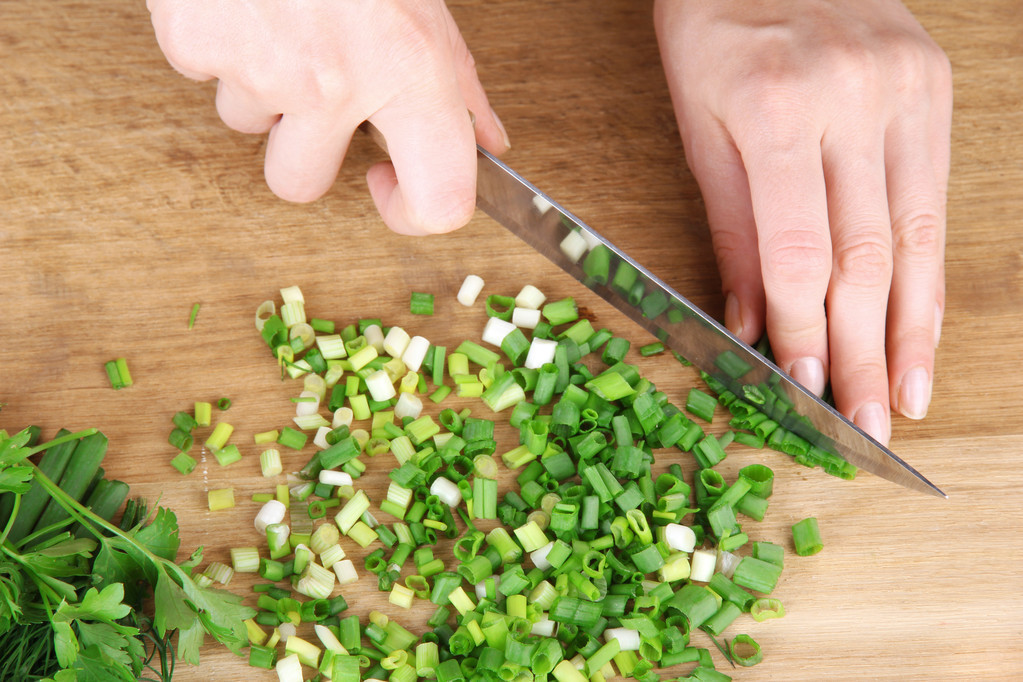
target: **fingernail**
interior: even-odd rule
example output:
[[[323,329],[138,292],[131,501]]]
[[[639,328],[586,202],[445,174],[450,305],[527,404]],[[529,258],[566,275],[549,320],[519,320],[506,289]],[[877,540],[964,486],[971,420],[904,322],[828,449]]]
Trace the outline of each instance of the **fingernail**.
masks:
[[[879,402],[870,402],[863,405],[857,412],[854,418],[854,423],[869,435],[883,445],[887,445],[890,438],[890,425],[888,415],[884,407]]]
[[[935,304],[934,333],[934,347],[937,348],[940,341],[943,319],[943,310],[939,304]]]
[[[825,387],[825,380],[823,364],[820,359],[813,357],[805,357],[796,361],[791,367],[790,372],[792,378],[802,385],[808,390],[818,396],[822,395]]]
[[[911,419],[923,419],[926,415],[931,396],[931,382],[929,374],[924,367],[915,367],[907,372],[903,377],[900,387],[898,409],[905,416]]]
[[[499,117],[493,109],[491,109],[492,116],[498,128],[502,135],[503,141],[506,148],[510,148],[511,145],[509,137]]]
[[[734,293],[730,292],[726,296],[725,311],[725,325],[737,337],[742,338],[743,327],[742,322],[741,312],[738,299]]]

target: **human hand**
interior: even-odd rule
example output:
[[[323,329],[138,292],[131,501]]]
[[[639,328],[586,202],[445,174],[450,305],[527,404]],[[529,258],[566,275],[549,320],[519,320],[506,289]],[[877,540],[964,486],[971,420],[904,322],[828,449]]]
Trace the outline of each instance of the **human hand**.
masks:
[[[366,174],[370,192],[385,223],[398,233],[419,234],[447,232],[466,224],[475,210],[476,142],[497,154],[508,149],[507,136],[478,79],[472,57],[443,0],[367,0],[360,2],[312,1],[298,4],[267,0],[240,3],[223,0],[147,0],[157,39],[170,64],[187,77],[199,80],[219,79],[215,106],[228,127],[244,133],[269,133],[265,162],[265,179],[274,193],[291,201],[312,201],[324,194],[335,180],[355,129],[367,119],[386,137],[391,160],[374,165]],[[467,110],[475,114],[474,127]]]
[[[656,0],[655,17],[658,38],[688,163],[703,193],[726,301],[725,324],[746,342],[754,343],[766,328],[777,363],[805,387],[820,394],[830,376],[836,407],[882,444],[890,439],[890,405],[909,418],[922,419],[930,402],[934,357],[944,309],[944,242],[952,96],[949,60],[898,0],[770,0],[751,4],[706,0]]]

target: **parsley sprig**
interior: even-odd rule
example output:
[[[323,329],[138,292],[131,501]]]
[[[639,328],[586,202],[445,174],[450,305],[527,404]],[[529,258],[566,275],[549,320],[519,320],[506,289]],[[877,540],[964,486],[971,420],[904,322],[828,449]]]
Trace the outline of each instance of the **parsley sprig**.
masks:
[[[173,511],[163,507],[125,530],[98,516],[63,491],[28,458],[64,440],[78,439],[97,432],[94,428],[32,447],[28,428],[11,437],[0,430],[0,492],[14,494],[13,512],[0,532],[0,643],[20,641],[18,629],[50,625],[58,670],[48,678],[56,682],[137,680],[151,661],[144,642],[163,643],[162,658],[172,632],[177,632],[176,658],[198,664],[200,648],[207,633],[236,653],[248,643],[243,620],[254,616],[254,610],[243,605],[240,597],[222,589],[199,586],[191,574],[202,558],[201,546],[181,563],[176,562],[180,543],[177,520]],[[29,547],[15,546],[7,540],[22,497],[34,484],[39,486],[93,537],[76,537],[65,531]],[[13,679],[42,679],[33,672],[37,661],[20,659]],[[152,616],[138,614],[144,599],[152,591]],[[4,666],[7,652],[0,650],[0,667]],[[151,623],[151,633],[139,625]]]

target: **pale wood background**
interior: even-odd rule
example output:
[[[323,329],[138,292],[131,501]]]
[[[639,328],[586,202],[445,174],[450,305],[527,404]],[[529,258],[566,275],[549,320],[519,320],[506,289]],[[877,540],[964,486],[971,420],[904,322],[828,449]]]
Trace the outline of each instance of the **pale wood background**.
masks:
[[[638,337],[630,323],[482,215],[456,234],[427,239],[400,238],[382,227],[364,188],[364,171],[381,152],[358,139],[334,189],[314,205],[291,205],[272,197],[262,180],[263,139],[229,132],[215,115],[212,86],[187,82],[168,67],[154,42],[144,2],[2,1],[0,7],[0,398],[0,428],[101,428],[112,440],[106,471],[179,512],[184,551],[205,544],[208,559],[226,559],[228,546],[254,542],[252,503],[216,515],[204,511],[206,489],[234,484],[241,499],[268,486],[260,477],[251,434],[288,423],[297,386],[280,381],[251,324],[255,307],[287,284],[303,287],[311,314],[344,322],[371,315],[450,343],[479,334],[482,313],[458,308],[452,295],[470,271],[484,275],[489,293],[515,293],[523,282],[537,283],[554,296],[575,295],[606,327]],[[869,475],[844,483],[794,465],[774,453],[736,450],[722,466],[728,472],[758,459],[775,467],[778,491],[766,521],[748,527],[755,536],[785,543],[788,524],[810,514],[819,517],[826,549],[814,558],[791,557],[777,594],[790,612],[783,620],[732,627],[753,634],[766,651],[762,665],[732,672],[737,680],[897,679],[912,680],[1023,679],[1023,599],[1020,470],[1023,430],[1020,401],[1023,138],[1023,4],[1017,0],[916,0],[908,4],[952,59],[956,85],[947,260],[948,299],[931,414],[922,424],[895,418],[892,448],[948,492],[948,502],[909,493]],[[646,4],[627,0],[454,0],[450,3],[514,144],[506,160],[708,311],[720,316],[721,302],[699,193],[683,161]],[[172,470],[166,438],[173,412],[222,395],[234,400],[228,419],[248,458],[228,470],[209,462],[185,479]],[[216,647],[206,647],[200,669],[183,666],[175,680],[272,679]],[[655,383],[680,402],[695,378],[667,358],[641,363]],[[355,609],[378,607],[414,626],[424,615],[398,613],[367,586],[346,592]],[[127,391],[110,390],[102,363],[126,355],[137,384]],[[406,296],[412,288],[438,293],[438,317],[411,319]],[[374,462],[366,488],[380,496],[385,466]],[[186,325],[192,302],[203,303],[194,330]],[[288,462],[298,468],[308,452]]]

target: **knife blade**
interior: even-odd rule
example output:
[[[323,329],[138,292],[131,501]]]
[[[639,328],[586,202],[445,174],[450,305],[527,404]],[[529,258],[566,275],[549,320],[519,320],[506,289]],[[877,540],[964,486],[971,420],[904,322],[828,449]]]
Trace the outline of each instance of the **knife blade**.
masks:
[[[775,365],[610,242],[486,150],[478,146],[477,206],[544,256],[740,398],[749,401],[790,432],[861,469],[916,491],[947,498],[946,494],[917,471]]]

